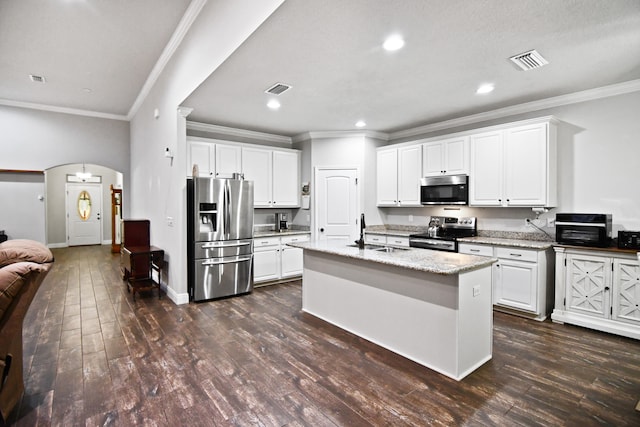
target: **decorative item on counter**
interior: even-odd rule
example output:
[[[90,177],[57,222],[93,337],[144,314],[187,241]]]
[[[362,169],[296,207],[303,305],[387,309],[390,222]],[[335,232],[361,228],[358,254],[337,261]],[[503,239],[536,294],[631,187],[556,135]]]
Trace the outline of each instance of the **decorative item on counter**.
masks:
[[[301,209],[306,209],[306,210],[310,209],[310,186],[309,182],[303,182],[302,184]]]
[[[198,177],[199,175],[199,169],[198,164],[195,164],[194,162],[192,169],[192,176],[194,177]]]

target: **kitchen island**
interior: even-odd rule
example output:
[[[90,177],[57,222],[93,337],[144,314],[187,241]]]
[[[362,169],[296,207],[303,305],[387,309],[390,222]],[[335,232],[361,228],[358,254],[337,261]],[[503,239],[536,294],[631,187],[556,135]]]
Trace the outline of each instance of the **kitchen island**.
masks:
[[[412,248],[396,248],[389,251],[367,245],[366,250],[351,246],[351,242],[340,240],[299,243],[291,245],[304,249],[303,292],[302,310],[449,377],[460,380],[492,358],[492,263],[496,261],[492,258]]]

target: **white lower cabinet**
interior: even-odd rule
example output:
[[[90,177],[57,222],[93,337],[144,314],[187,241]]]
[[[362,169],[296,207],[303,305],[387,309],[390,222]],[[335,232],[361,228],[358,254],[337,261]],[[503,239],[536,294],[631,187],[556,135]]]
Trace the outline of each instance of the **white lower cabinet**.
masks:
[[[483,256],[492,256],[499,260],[493,266],[493,303],[495,309],[505,311],[541,321],[546,319],[553,306],[553,258],[551,249],[527,249],[512,247],[465,243],[460,242],[459,247],[459,253]]]
[[[555,307],[551,316],[553,321],[560,323],[568,323],[634,338],[640,340],[640,263],[635,254],[616,251],[556,247],[556,288]]]
[[[382,234],[370,233],[366,232],[365,235],[365,243],[369,244],[386,245],[387,241],[387,237],[386,234]]]
[[[259,238],[254,239],[254,283],[259,283],[268,282],[301,275],[303,270],[303,249],[287,246],[288,243],[308,241],[311,236],[304,234],[298,235],[282,236]]]

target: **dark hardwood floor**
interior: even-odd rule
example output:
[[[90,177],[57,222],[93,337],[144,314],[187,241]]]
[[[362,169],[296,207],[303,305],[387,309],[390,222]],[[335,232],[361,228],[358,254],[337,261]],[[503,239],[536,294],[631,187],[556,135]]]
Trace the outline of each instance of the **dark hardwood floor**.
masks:
[[[493,359],[459,383],[301,312],[301,285],[297,282],[256,289],[251,295],[212,302],[176,306],[165,296],[159,301],[155,293],[139,295],[134,303],[119,276],[118,256],[110,254],[108,247],[54,249],[56,264],[35,298],[24,325],[26,393],[19,408],[10,416],[9,425],[71,425],[246,426],[286,426],[455,425],[481,426],[542,425],[547,426],[640,425],[640,413],[634,409],[640,395],[640,342],[576,327],[528,320],[495,312]]]

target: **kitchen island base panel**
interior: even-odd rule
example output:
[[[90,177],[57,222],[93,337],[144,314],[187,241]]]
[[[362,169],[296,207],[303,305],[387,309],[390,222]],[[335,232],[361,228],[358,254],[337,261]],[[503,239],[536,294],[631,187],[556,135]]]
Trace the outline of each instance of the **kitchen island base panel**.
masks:
[[[363,261],[359,261],[335,255],[304,250],[303,296],[303,311],[313,315],[453,379],[460,380],[492,358],[491,267],[450,275],[435,274]]]

